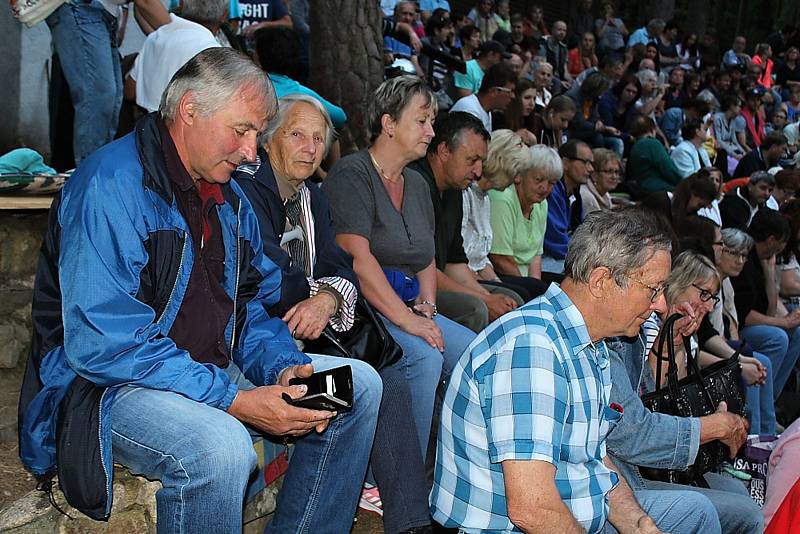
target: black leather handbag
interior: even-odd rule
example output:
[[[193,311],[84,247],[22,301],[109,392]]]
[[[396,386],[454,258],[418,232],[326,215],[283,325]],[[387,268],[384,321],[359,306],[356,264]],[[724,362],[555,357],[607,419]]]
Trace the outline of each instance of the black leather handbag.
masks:
[[[673,331],[675,321],[681,318],[681,314],[673,314],[663,325],[656,354],[657,358],[656,390],[643,396],[641,401],[649,411],[684,417],[699,417],[715,413],[720,402],[726,401],[728,411],[740,415],[744,414],[745,405],[738,351],[730,358],[710,365],[701,371],[695,357],[691,352],[689,338],[683,338],[688,361],[687,376],[678,381]],[[638,467],[644,478],[675,483],[707,487],[703,475],[710,471],[717,471],[722,463],[730,456],[728,447],[718,440],[701,445],[694,464],[684,471]],[[666,387],[661,389],[662,361],[668,362]],[[664,358],[665,341],[667,345],[667,354]]]
[[[359,295],[356,302],[354,316],[354,323],[351,329],[345,332],[336,332],[330,325],[326,326],[319,338],[304,342],[304,351],[310,353],[317,353],[361,360],[368,363],[377,370],[396,363],[402,356],[404,352],[388,331],[374,310],[364,297]]]

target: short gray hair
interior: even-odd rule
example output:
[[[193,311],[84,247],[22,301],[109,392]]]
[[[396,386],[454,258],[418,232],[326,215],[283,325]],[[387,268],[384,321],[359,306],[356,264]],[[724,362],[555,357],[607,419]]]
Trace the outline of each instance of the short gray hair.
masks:
[[[322,103],[312,96],[298,93],[283,96],[278,101],[277,113],[273,119],[269,123],[266,129],[260,135],[258,139],[259,145],[263,145],[271,141],[277,130],[281,127],[296,104],[301,103],[306,103],[315,109],[323,118],[326,126],[325,139],[326,152],[329,149],[335,137],[335,131],[330,116]]]
[[[565,274],[577,283],[588,283],[591,272],[598,267],[608,268],[616,283],[621,287],[627,287],[629,275],[644,266],[656,251],[670,252],[672,247],[668,224],[653,214],[639,208],[629,208],[615,211],[596,211],[587,215],[583,223],[575,230],[569,245],[565,261]]]
[[[749,254],[755,242],[749,234],[737,228],[729,227],[721,230],[722,239],[724,247],[728,248],[733,252],[743,254]]]
[[[230,48],[218,47],[201,51],[178,70],[168,84],[162,96],[159,108],[160,116],[165,120],[171,121],[175,119],[181,98],[187,93],[192,93],[192,98],[200,115],[205,116],[211,115],[227,104],[238,91],[248,85],[263,101],[268,120],[274,116],[277,106],[277,101],[274,89],[266,74],[247,56]]]
[[[649,79],[653,79],[657,80],[658,76],[654,70],[648,69],[643,69],[636,72],[636,76],[642,86]]]
[[[678,296],[698,282],[709,281],[714,281],[719,289],[721,283],[719,273],[713,262],[703,254],[690,250],[679,253],[672,263],[672,269],[666,283],[665,297],[669,305],[674,304]]]
[[[660,34],[664,29],[667,23],[663,19],[659,18],[654,18],[648,22],[646,27],[648,31],[651,35]]]
[[[180,12],[181,17],[193,22],[203,25],[219,25],[222,21],[229,9],[229,0],[183,0]]]
[[[551,74],[554,70],[553,65],[548,62],[544,59],[541,61],[531,61],[531,73],[535,73],[544,68],[550,68]]]
[[[541,171],[550,182],[556,182],[560,180],[563,174],[563,167],[561,158],[556,150],[545,145],[540,144],[528,147],[529,158],[523,167],[519,169],[517,174],[524,176],[532,170],[536,170]]]
[[[436,97],[427,86],[423,80],[416,76],[405,75],[386,80],[378,87],[369,103],[368,110],[368,120],[372,142],[382,133],[381,118],[386,114],[396,120],[408,106],[413,98],[418,94],[423,96],[435,115],[438,108]]]

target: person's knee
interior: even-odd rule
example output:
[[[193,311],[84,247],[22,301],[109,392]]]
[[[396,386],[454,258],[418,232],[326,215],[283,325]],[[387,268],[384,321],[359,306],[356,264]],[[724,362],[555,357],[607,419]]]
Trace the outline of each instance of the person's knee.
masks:
[[[709,498],[700,493],[691,491],[682,492],[683,496],[683,503],[690,512],[687,516],[687,523],[685,527],[685,532],[701,532],[711,534],[721,533],[720,518],[717,510]]]
[[[382,395],[382,381],[380,376],[374,368],[365,362],[358,360],[350,360],[349,364],[352,370],[353,380],[354,406],[357,402],[360,405],[373,407],[376,414]]]
[[[195,442],[192,455],[178,460],[179,468],[185,470],[190,480],[201,480],[206,478],[217,483],[228,483],[233,487],[246,484],[250,474],[257,465],[257,456],[250,435],[242,423],[234,418],[229,416],[227,421],[222,422],[213,426],[207,425],[204,431],[192,437]]]

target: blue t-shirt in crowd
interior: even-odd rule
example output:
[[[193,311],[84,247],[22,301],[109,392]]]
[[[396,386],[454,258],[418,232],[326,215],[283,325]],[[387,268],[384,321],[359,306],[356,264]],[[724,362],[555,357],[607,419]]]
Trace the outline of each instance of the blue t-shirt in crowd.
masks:
[[[239,0],[240,10],[240,23],[239,25],[240,31],[252,24],[267,21],[273,21],[278,20],[288,15],[285,5],[281,0]]]

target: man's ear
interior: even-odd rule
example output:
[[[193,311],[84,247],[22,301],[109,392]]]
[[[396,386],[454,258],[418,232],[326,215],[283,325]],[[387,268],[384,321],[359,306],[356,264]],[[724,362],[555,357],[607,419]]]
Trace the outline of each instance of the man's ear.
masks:
[[[186,91],[179,101],[176,120],[177,119],[190,126],[194,121],[197,114],[197,107],[194,101],[191,91]]]
[[[436,154],[440,161],[445,162],[448,160],[451,154],[446,142],[440,142],[436,148]]]
[[[597,299],[604,299],[608,296],[611,289],[616,283],[611,274],[611,271],[606,267],[598,267],[593,269],[589,275],[588,287],[591,295]]]

